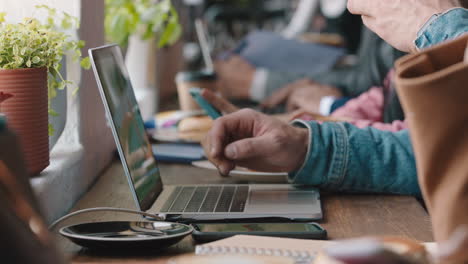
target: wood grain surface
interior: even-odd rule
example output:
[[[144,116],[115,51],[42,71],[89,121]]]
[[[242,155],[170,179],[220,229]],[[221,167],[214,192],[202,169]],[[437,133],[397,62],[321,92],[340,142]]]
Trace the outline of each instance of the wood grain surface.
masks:
[[[406,196],[378,195],[323,194],[322,195],[322,204],[324,211],[324,219],[319,223],[328,231],[329,239],[343,239],[361,236],[378,236],[385,235],[400,236],[426,242],[433,240],[429,216],[415,198]],[[60,247],[70,256],[73,263],[166,263],[169,258],[184,253],[194,252],[194,243],[190,236],[171,248],[159,252],[155,250],[142,253],[102,252],[92,252],[79,247],[65,239],[57,236]],[[89,191],[77,204],[72,211],[84,208],[106,206],[135,209],[136,207],[132,198],[120,161],[117,160],[110,166]],[[160,167],[164,183],[171,184],[235,183],[234,179],[220,177],[216,172],[184,165],[161,164]],[[110,220],[141,220],[140,216],[130,216],[126,214],[114,213],[91,213],[72,218],[62,224],[62,226],[75,223]]]

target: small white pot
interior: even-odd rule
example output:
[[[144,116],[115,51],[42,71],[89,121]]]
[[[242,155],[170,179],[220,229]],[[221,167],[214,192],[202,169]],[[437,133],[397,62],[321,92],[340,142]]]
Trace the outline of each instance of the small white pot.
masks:
[[[146,40],[142,40],[140,36],[135,34],[130,37],[125,61],[128,71],[140,108],[144,120],[151,118],[157,110],[157,105],[158,95],[156,87],[156,47],[154,39]]]

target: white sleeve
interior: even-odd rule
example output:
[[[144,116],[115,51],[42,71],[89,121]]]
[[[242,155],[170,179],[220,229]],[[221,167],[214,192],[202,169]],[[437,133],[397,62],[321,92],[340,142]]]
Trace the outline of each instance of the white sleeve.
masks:
[[[324,116],[326,116],[330,115],[331,109],[332,106],[336,99],[336,97],[332,96],[324,96],[321,100],[319,106],[319,113]]]
[[[300,0],[300,1],[292,18],[291,21],[286,28],[282,31],[282,36],[289,39],[294,38],[303,33],[307,31],[307,29],[310,24],[314,14],[318,7],[319,0]]]
[[[250,91],[250,99],[254,101],[259,102],[265,99],[266,95],[266,85],[269,72],[266,69],[262,68],[257,68],[254,74],[253,80],[251,84]]]

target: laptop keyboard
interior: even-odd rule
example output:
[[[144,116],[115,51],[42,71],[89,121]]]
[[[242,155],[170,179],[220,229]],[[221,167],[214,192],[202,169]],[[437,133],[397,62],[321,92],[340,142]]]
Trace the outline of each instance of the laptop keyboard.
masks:
[[[189,213],[200,212],[244,212],[249,190],[249,186],[201,186],[197,187],[193,186],[177,186],[166,202],[160,212],[185,212]]]

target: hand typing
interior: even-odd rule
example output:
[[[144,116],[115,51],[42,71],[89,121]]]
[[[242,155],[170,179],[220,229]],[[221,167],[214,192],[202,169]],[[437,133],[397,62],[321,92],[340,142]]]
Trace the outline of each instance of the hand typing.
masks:
[[[202,144],[209,160],[215,164],[222,175],[227,175],[237,165],[251,169],[260,171],[277,172],[287,172],[299,169],[305,158],[307,150],[309,137],[307,129],[300,128],[292,126],[275,118],[270,117],[250,109],[244,109],[234,113],[218,118]]]

